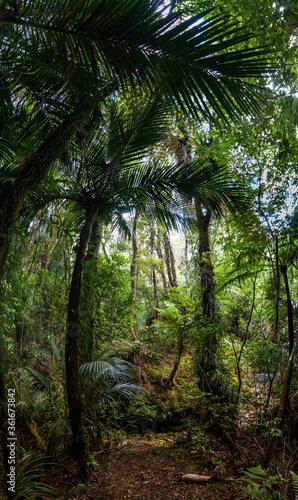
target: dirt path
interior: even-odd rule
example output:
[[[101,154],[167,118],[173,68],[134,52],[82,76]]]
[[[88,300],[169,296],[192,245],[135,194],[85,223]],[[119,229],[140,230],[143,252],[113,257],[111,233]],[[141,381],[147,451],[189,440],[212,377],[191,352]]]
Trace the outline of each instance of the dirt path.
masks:
[[[77,496],[71,498],[107,500],[141,499],[146,500],[173,500],[177,499],[202,500],[236,500],[244,497],[239,479],[231,475],[232,469],[226,462],[226,458],[230,462],[230,457],[225,456],[225,464],[214,455],[214,459],[210,461],[210,454],[203,451],[187,450],[180,447],[175,449],[175,436],[157,435],[135,440],[123,444],[121,448],[102,454],[98,460],[99,466],[92,476],[87,490],[77,491]],[[209,483],[203,484],[185,484],[178,479],[182,473],[193,473],[213,476]]]

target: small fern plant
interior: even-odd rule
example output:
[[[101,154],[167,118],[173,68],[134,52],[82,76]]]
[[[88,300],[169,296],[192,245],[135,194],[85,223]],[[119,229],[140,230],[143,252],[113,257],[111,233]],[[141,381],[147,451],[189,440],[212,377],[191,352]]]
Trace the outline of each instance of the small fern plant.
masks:
[[[290,471],[290,475],[292,480],[292,484],[295,495],[295,500],[298,500],[298,475],[296,474],[292,471]]]
[[[284,497],[277,491],[276,492],[276,487],[284,484],[285,480],[282,475],[278,474],[273,476],[268,475],[268,474],[259,464],[258,466],[249,468],[247,471],[243,471],[246,477],[243,480],[248,483],[244,491],[249,494],[252,500],[280,500]]]

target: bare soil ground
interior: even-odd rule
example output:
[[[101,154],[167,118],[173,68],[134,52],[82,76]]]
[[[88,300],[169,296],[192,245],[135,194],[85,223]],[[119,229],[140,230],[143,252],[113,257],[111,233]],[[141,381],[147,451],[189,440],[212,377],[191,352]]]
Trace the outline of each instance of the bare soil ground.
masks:
[[[150,434],[143,437],[125,440],[116,447],[99,454],[95,454],[95,458],[98,463],[91,475],[88,484],[78,484],[70,489],[69,478],[65,472],[64,479],[56,477],[56,485],[59,490],[67,489],[63,495],[56,498],[62,499],[83,500],[89,499],[108,500],[140,499],[147,500],[173,500],[177,499],[198,500],[233,500],[246,498],[243,492],[243,483],[239,472],[239,468],[253,465],[261,459],[262,450],[257,442],[252,440],[247,449],[242,447],[241,442],[237,442],[237,449],[233,447],[222,445],[213,438],[203,447],[199,445],[197,449],[189,448],[187,442],[185,446],[177,441],[177,434]],[[189,484],[180,481],[180,476],[184,473],[192,473],[213,477],[206,483],[199,484],[195,483]]]

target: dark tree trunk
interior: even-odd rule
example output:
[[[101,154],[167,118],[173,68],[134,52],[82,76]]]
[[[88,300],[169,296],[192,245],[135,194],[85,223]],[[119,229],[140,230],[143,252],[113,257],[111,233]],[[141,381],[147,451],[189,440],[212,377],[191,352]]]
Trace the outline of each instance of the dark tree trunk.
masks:
[[[276,341],[278,336],[279,313],[280,289],[280,283],[279,262],[279,252],[278,237],[276,234],[275,241],[275,265],[276,269],[275,280],[276,289],[275,300],[275,318],[273,336],[273,341],[277,342]],[[273,266],[274,268],[274,263]]]
[[[215,307],[214,280],[214,271],[212,262],[210,241],[209,234],[209,229],[211,214],[206,210],[203,211],[202,205],[195,199],[195,204],[197,223],[199,234],[199,261],[201,281],[202,305],[202,311],[209,323],[213,323],[214,319]]]
[[[158,310],[160,306],[159,298],[158,293],[157,283],[156,276],[155,268],[153,265],[152,272],[152,278],[154,291],[155,303],[155,307],[154,314],[155,318],[153,319],[157,319],[158,315]]]
[[[294,327],[293,310],[291,297],[288,280],[287,270],[287,266],[285,265],[280,267],[281,272],[283,276],[286,291],[287,301],[287,305],[288,327],[289,351],[289,358],[294,346]],[[290,364],[289,371],[287,381],[285,397],[284,406],[284,410],[286,410],[288,402],[289,395],[292,378],[293,362]],[[285,411],[284,411],[282,417],[283,420]],[[284,424],[282,420],[281,425]]]
[[[10,244],[12,232],[18,218],[19,212],[30,190],[37,187],[44,178],[53,162],[65,148],[76,131],[83,123],[94,107],[95,103],[90,100],[85,102],[66,118],[61,125],[56,128],[42,144],[38,147],[37,151],[31,154],[29,153],[24,157],[20,166],[21,172],[18,178],[9,188],[5,183],[0,190],[0,278],[2,278],[5,268],[6,259]],[[5,414],[1,410],[0,425],[3,430],[2,435],[2,440],[6,441],[6,430]],[[2,399],[3,394],[7,394],[4,379],[0,374],[0,392],[1,400],[5,406],[6,399]],[[3,453],[5,471],[8,466],[6,461],[7,457],[7,448]],[[2,358],[4,350],[0,349],[0,366],[3,366],[4,361]]]
[[[131,292],[132,305],[131,312],[131,331],[132,335],[135,340],[137,339],[136,333],[134,311],[136,298],[137,288],[136,274],[137,262],[138,253],[137,236],[137,225],[140,213],[137,209],[135,216],[133,225],[132,238],[132,248],[133,252],[130,272]]]
[[[211,254],[211,248],[209,234],[209,227],[211,214],[195,199],[195,205],[197,221],[197,225],[199,233],[199,257],[201,297],[201,304],[204,320],[207,330],[205,337],[205,344],[197,354],[197,359],[200,369],[198,373],[200,381],[200,387],[204,391],[206,379],[209,387],[216,393],[216,386],[212,387],[211,379],[216,370],[217,337],[214,329],[209,326],[214,323],[215,309],[214,278],[214,273]]]
[[[190,285],[189,270],[188,251],[188,240],[185,234],[185,247],[184,251],[185,261],[185,275],[186,285],[189,295],[190,293]]]
[[[84,273],[83,279],[85,283],[85,290],[84,299],[82,300],[81,309],[85,314],[85,321],[86,329],[84,332],[84,338],[80,338],[80,345],[79,349],[80,355],[80,362],[83,363],[90,362],[93,356],[94,336],[94,327],[96,311],[96,304],[95,293],[93,284],[94,278],[97,272],[97,264],[102,233],[102,224],[99,218],[97,216],[93,224],[86,257],[85,262],[85,268],[86,274]]]
[[[69,412],[70,423],[73,435],[73,441],[75,453],[80,465],[80,472],[82,476],[86,476],[86,452],[83,434],[82,416],[83,408],[79,389],[78,372],[78,346],[79,324],[79,313],[80,297],[81,281],[87,247],[92,228],[96,214],[95,211],[87,216],[85,224],[81,232],[75,263],[73,271],[69,296],[68,305],[67,326],[65,344],[65,354],[66,382]]]
[[[160,305],[159,300],[157,285],[155,266],[153,264],[152,269],[152,279],[154,295],[155,304],[154,305],[153,315],[154,319],[157,319],[158,315],[158,310]],[[151,248],[150,253],[152,258],[154,255],[154,230],[152,227],[151,232],[151,237],[150,235],[151,244]]]
[[[236,405],[238,405],[241,389],[242,383],[242,379],[240,365],[241,359],[246,342],[249,338],[249,330],[252,318],[255,303],[256,293],[256,277],[253,284],[253,298],[248,321],[246,327],[245,337],[243,341],[240,349],[239,356],[236,355],[236,362],[238,377],[238,386],[236,400]]]
[[[287,265],[281,265],[280,270],[283,276],[286,291],[287,301],[288,328],[289,346],[289,356],[286,371],[283,367],[283,358],[279,339],[280,372],[281,376],[281,385],[279,407],[277,417],[277,423],[274,428],[282,429],[284,418],[288,400],[291,382],[294,356],[297,349],[298,336],[294,344],[294,334],[293,311],[287,273]],[[264,468],[267,468],[273,456],[276,442],[276,433],[270,439],[263,463]],[[278,240],[276,236],[276,287],[277,289],[276,294],[279,298],[279,269],[278,262],[279,258],[278,251]],[[276,305],[276,315],[278,319],[278,302]]]

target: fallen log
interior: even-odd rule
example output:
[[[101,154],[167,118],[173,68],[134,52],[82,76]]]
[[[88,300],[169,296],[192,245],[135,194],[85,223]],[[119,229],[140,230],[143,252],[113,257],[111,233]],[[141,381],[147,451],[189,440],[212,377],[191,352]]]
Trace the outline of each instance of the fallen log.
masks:
[[[207,482],[213,477],[211,476],[204,476],[196,474],[184,474],[180,476],[180,481],[186,482],[189,483],[194,483]]]

